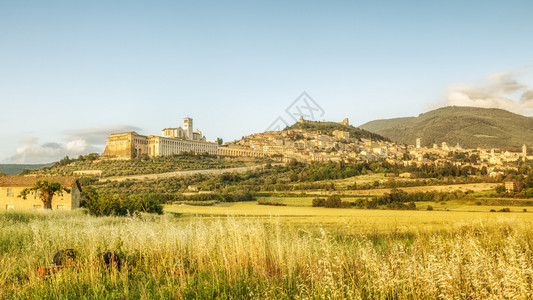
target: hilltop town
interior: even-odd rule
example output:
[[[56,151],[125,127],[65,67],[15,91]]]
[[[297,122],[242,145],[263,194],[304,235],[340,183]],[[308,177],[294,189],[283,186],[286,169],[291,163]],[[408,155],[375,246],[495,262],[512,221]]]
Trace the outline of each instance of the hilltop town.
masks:
[[[340,123],[308,121],[301,117],[298,123],[281,131],[272,131],[249,135],[239,140],[222,145],[207,141],[200,131],[193,131],[193,119],[184,118],[183,127],[162,129],[162,136],[143,136],[133,132],[112,134],[107,140],[107,145],[102,157],[114,159],[130,159],[141,156],[154,157],[185,153],[208,154],[226,156],[268,158],[285,162],[293,160],[301,162],[369,162],[381,160],[392,164],[415,165],[432,165],[441,166],[447,164],[463,167],[469,166],[493,175],[502,174],[502,170],[516,168],[506,163],[533,158],[527,156],[527,148],[524,144],[520,152],[492,148],[488,149],[477,148],[469,150],[458,145],[451,146],[445,141],[429,146],[425,146],[421,138],[417,138],[412,145],[397,144],[379,135],[351,126],[347,118]]]

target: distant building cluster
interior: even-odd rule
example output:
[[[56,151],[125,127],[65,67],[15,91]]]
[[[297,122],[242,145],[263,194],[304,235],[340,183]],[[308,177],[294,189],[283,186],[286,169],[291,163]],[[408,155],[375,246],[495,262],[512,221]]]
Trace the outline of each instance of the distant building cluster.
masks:
[[[401,148],[390,142],[374,141],[366,139],[359,139],[350,137],[350,133],[346,131],[334,130],[331,135],[317,132],[311,132],[300,129],[290,129],[292,130],[276,131],[250,135],[244,138],[235,143],[234,147],[246,148],[262,153],[267,156],[281,158],[286,161],[294,159],[300,161],[339,161],[344,160],[371,161],[383,158],[401,156],[403,152]]]
[[[337,130],[329,133],[314,132],[298,129],[267,132],[248,136],[230,145],[230,149],[240,148],[243,152],[247,149],[262,153],[266,156],[277,158],[287,161],[293,159],[304,162],[319,161],[351,161],[351,162],[384,160],[390,163],[400,163],[406,165],[443,165],[448,163],[457,166],[470,166],[480,168],[486,167],[489,174],[494,175],[503,174],[502,170],[510,168],[506,163],[533,158],[527,156],[527,146],[523,145],[521,152],[513,152],[496,149],[464,149],[458,144],[450,147],[447,142],[443,142],[439,145],[434,143],[431,147],[425,147],[421,138],[414,140],[414,145],[400,145],[392,142],[380,141],[352,137],[349,132]],[[459,159],[454,155],[468,157],[468,159]],[[345,119],[341,124],[347,125],[349,120]],[[302,117],[299,122],[306,122]]]
[[[233,156],[258,157],[264,157],[263,153],[231,145],[219,145],[213,142],[208,142],[199,130],[193,131],[193,122],[192,118],[185,118],[183,121],[183,127],[163,129],[161,136],[156,136],[152,135],[146,136],[133,132],[118,133],[112,134],[108,137],[106,147],[103,156],[108,158],[129,159],[145,155],[152,157],[166,156],[185,153],[218,155]]]
[[[512,152],[495,149],[464,149],[458,144],[453,147],[444,142],[439,145],[435,143],[430,147],[424,146],[421,137],[414,140],[414,145],[401,145],[391,142],[352,137],[348,131],[336,130],[326,133],[318,131],[308,131],[301,129],[293,129],[253,134],[236,141],[222,145],[207,141],[200,131],[193,131],[193,119],[185,118],[183,122],[183,127],[162,129],[162,136],[145,136],[132,132],[112,134],[107,140],[107,145],[103,156],[125,159],[146,155],[150,157],[165,156],[184,153],[206,153],[214,155],[250,157],[268,157],[284,161],[295,160],[304,162],[321,161],[340,161],[363,162],[385,160],[391,163],[400,163],[406,165],[421,165],[425,164],[442,165],[448,163],[458,166],[471,166],[481,168],[486,167],[489,173],[496,174],[506,168],[504,163],[533,158],[527,156],[527,148],[525,144],[520,152]],[[453,157],[454,153],[477,157],[477,161],[471,161],[459,160]],[[344,119],[340,124],[348,125],[348,119]],[[302,117],[299,122],[306,122]]]
[[[480,168],[486,167],[490,175],[504,174],[501,170],[512,168],[505,166],[506,163],[515,162],[520,160],[533,159],[533,157],[527,155],[527,145],[522,146],[521,152],[511,152],[507,150],[502,150],[493,148],[489,149],[475,148],[477,149],[465,149],[458,144],[454,147],[450,147],[446,142],[442,142],[440,147],[435,142],[431,148],[422,146],[421,138],[417,138],[415,142],[415,146],[409,146],[407,147],[410,160],[403,163],[414,164],[432,164],[441,165],[445,163],[450,163],[454,165],[465,166],[470,166]],[[476,156],[478,161],[462,162],[453,157],[450,153],[464,154],[470,156]]]
[[[207,142],[205,138],[199,130],[193,131],[193,118],[184,118],[183,123],[183,127],[173,128],[166,128],[162,130],[162,136],[157,136],[151,135],[147,136],[141,135],[135,132],[129,132],[112,134],[107,139],[107,144],[103,156],[113,158],[129,159],[146,155],[150,157],[166,156],[174,154],[179,154],[187,152],[198,153],[218,154],[218,144],[211,142]]]
[[[340,161],[344,160],[359,161],[371,161],[388,158],[395,159],[400,159],[407,149],[390,142],[378,141],[374,141],[367,139],[360,139],[350,136],[350,132],[341,130],[335,130],[329,133],[314,132],[301,129],[289,129],[291,130],[273,131],[250,135],[234,143],[228,145],[227,149],[238,149],[252,151],[268,157],[278,158],[285,161],[294,159],[300,161]],[[346,125],[350,125],[347,118],[338,124]],[[299,123],[306,122],[301,116]]]

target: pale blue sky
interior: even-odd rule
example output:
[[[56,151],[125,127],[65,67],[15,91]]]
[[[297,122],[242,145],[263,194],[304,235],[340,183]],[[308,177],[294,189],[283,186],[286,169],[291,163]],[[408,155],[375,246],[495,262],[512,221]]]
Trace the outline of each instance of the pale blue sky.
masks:
[[[462,104],[463,89],[459,98],[452,98],[449,93],[462,84],[493,97],[479,106],[498,106],[502,96],[495,84],[485,79],[495,73],[505,73],[505,84],[517,82],[521,85],[508,97],[516,101],[532,85],[533,47],[533,1],[182,1],[0,1],[0,162],[45,162],[62,156],[103,150],[106,135],[113,131],[135,129],[142,134],[160,134],[161,128],[181,125],[182,117],[190,116],[210,141],[220,136],[226,141],[264,130],[305,90],[325,111],[324,119],[341,121],[346,116],[354,126],[374,119],[416,115],[431,108],[448,103]],[[517,104],[515,111],[530,115],[530,106]]]

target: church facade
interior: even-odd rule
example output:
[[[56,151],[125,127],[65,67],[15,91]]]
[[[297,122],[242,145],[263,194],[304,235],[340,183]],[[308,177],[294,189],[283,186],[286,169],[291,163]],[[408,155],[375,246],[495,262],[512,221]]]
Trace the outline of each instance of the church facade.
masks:
[[[185,118],[183,121],[183,127],[162,129],[162,136],[144,136],[134,132],[130,132],[111,134],[107,139],[106,147],[103,156],[111,158],[130,159],[144,155],[148,155],[150,157],[165,156],[190,152],[191,153],[206,153],[214,155],[218,154],[218,143],[208,142],[199,130],[193,131],[193,118]]]

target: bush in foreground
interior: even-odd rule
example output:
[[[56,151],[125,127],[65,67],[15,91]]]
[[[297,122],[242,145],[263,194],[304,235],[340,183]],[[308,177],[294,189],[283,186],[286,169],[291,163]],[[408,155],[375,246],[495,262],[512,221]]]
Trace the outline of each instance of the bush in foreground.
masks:
[[[107,216],[111,215],[120,216],[124,216],[137,214],[141,212],[163,214],[163,207],[159,202],[157,198],[150,197],[150,194],[140,195],[132,195],[128,196],[119,194],[98,194],[93,189],[85,193],[82,203],[82,207],[86,207],[91,215],[98,216]]]

